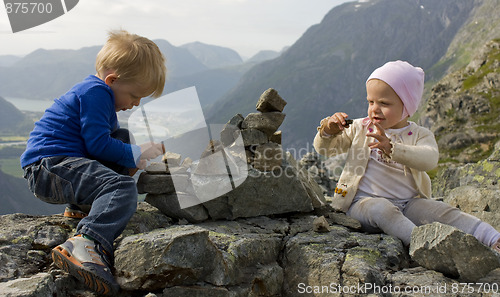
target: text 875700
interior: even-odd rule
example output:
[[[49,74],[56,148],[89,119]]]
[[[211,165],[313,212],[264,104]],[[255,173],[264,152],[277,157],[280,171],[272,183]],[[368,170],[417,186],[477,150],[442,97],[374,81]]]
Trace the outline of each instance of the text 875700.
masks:
[[[49,14],[53,11],[52,3],[40,3],[34,2],[26,3],[14,2],[12,3],[7,3],[5,4],[6,12],[9,14]]]

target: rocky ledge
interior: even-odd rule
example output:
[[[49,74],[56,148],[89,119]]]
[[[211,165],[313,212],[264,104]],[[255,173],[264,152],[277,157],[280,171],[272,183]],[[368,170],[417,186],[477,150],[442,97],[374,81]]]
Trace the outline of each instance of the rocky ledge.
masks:
[[[310,156],[298,163],[282,151],[275,133],[281,122],[255,120],[254,124],[243,124],[242,117],[236,116],[241,125],[242,132],[245,150],[274,143],[272,163],[256,162],[256,155],[246,153],[239,159],[253,172],[241,187],[221,197],[181,210],[179,193],[172,195],[170,176],[186,176],[190,162],[180,162],[180,156],[170,154],[166,163],[153,166],[141,178],[138,190],[149,193],[145,202],[141,202],[124,232],[115,242],[115,276],[122,289],[119,296],[177,297],[303,296],[412,296],[498,296],[500,292],[500,255],[479,243],[475,238],[448,226],[433,224],[415,228],[410,249],[398,239],[384,234],[368,234],[361,231],[359,222],[332,210],[318,183],[317,173],[324,167],[320,164],[312,164]],[[39,216],[12,214],[0,216],[0,291],[3,296],[21,297],[78,296],[95,296],[72,277],[54,267],[49,251],[73,235],[78,221],[61,215]],[[438,174],[438,185],[451,191],[442,191],[443,199],[476,215],[474,205],[466,206],[459,192],[467,189],[468,193],[489,191],[491,198],[479,206],[484,220],[495,225],[489,214],[498,208],[498,164],[499,142],[488,159],[478,163],[449,169]],[[269,91],[262,95],[275,103],[257,105],[261,113],[279,114],[285,105],[274,92]],[[261,142],[247,135],[258,135],[261,130],[267,131]],[[293,173],[285,179],[275,175],[276,171]],[[187,198],[191,192],[186,181],[186,193]],[[189,172],[196,174],[198,167]]]
[[[462,290],[465,280],[455,273],[444,274],[418,266],[410,257],[407,250],[398,239],[382,234],[366,234],[359,231],[359,223],[326,207],[307,213],[293,213],[237,219],[232,221],[212,221],[194,224],[175,221],[143,201],[122,235],[116,242],[115,275],[122,288],[121,296],[327,296],[353,296],[365,293],[388,296],[424,296],[446,289],[450,296],[462,296],[456,290]],[[0,272],[0,292],[5,296],[95,296],[92,292],[87,291],[72,277],[59,270],[51,263],[50,250],[74,234],[77,221],[60,215],[40,216],[13,214],[0,216],[0,257],[2,261]],[[490,271],[494,266],[482,267],[481,277],[473,280],[475,284],[486,283],[492,293],[500,284],[500,269]],[[424,258],[433,259],[434,270],[438,262],[449,263],[442,249],[433,254],[433,249],[423,248],[428,253]],[[469,270],[477,272],[468,258],[457,258],[453,258],[461,272]],[[477,260],[488,256],[491,263],[491,250],[472,250],[466,256]],[[454,229],[444,247],[461,245],[462,237]],[[415,235],[417,249],[422,253],[423,242],[434,240]],[[475,294],[462,294],[469,296],[495,296],[478,292],[480,285],[474,285]],[[469,244],[475,239],[467,238]]]

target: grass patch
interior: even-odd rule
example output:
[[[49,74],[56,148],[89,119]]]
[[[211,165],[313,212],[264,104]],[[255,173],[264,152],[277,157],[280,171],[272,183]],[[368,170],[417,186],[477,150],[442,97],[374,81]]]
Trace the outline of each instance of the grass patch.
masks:
[[[27,141],[28,137],[29,136],[0,136],[0,142],[20,142]]]
[[[477,73],[466,78],[463,83],[462,87],[462,91],[468,90],[474,87],[480,83],[484,78],[486,76],[490,73],[500,71],[495,67],[495,61],[500,60],[500,51],[496,50],[492,50],[487,59],[487,62],[481,67]]]
[[[19,158],[12,158],[10,159],[0,159],[0,170],[9,175],[16,177],[23,177],[23,171],[21,167],[20,166],[20,162]]]
[[[439,167],[437,167],[433,169],[426,172],[432,181],[433,180],[434,180],[437,175],[439,171]]]

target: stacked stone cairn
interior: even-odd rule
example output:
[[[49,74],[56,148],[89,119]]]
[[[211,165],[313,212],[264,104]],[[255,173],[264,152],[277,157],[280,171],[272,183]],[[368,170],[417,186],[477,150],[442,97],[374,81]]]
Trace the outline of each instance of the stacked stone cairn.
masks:
[[[284,153],[281,143],[281,133],[278,129],[285,117],[283,110],[287,102],[273,89],[268,89],[261,96],[256,105],[257,112],[244,117],[239,113],[228,121],[220,133],[220,140],[211,140],[199,161],[193,161],[178,154],[167,152],[161,162],[153,163],[142,172],[137,183],[139,193],[147,193],[145,201],[154,206],[169,217],[194,223],[222,219],[233,220],[239,218],[298,212],[309,212],[326,204],[323,190],[305,169],[301,169],[290,153]],[[231,176],[231,183],[233,187],[230,191],[224,190],[222,185],[227,182],[229,172]],[[210,156],[217,153],[224,155],[225,165]],[[214,197],[204,197],[204,192],[221,194]],[[204,191],[195,191],[202,184]],[[189,207],[180,207],[188,203]],[[237,149],[239,144],[241,149]]]
[[[226,127],[221,133],[221,140],[223,145],[227,146],[231,145],[240,134],[242,137],[246,151],[247,163],[257,170],[267,172],[281,169],[284,155],[281,143],[282,136],[281,131],[277,131],[284,120],[285,116],[282,112],[287,102],[273,89],[267,89],[261,96],[257,103],[256,108],[259,113],[251,113],[245,118],[239,113],[231,119]]]

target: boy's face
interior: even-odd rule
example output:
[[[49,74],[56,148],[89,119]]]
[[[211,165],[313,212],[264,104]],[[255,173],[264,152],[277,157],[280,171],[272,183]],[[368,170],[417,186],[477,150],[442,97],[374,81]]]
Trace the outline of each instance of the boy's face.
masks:
[[[384,129],[390,128],[395,129],[405,127],[407,124],[407,119],[401,120],[404,106],[402,101],[392,88],[385,82],[377,79],[373,79],[368,81],[366,85],[368,106],[368,115],[372,122],[380,124]]]
[[[117,78],[113,78],[105,81],[112,90],[114,94],[115,100],[115,112],[128,110],[140,104],[140,100],[144,97],[148,96],[146,89],[138,84],[130,82],[125,82]]]

